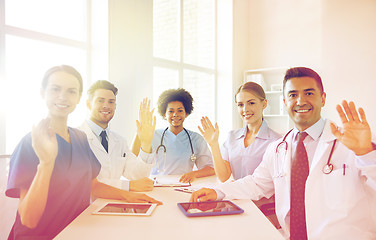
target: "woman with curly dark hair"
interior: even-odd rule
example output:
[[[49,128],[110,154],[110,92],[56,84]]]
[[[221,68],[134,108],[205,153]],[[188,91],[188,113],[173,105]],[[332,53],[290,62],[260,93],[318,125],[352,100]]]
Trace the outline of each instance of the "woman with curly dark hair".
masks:
[[[168,128],[156,129],[152,144],[153,151],[155,152],[155,165],[151,173],[153,175],[182,175],[179,182],[191,182],[196,178],[214,175],[212,156],[207,144],[202,136],[195,132],[185,129],[183,126],[184,120],[193,112],[193,98],[189,92],[182,88],[170,89],[163,92],[158,99],[158,112],[169,124]],[[192,171],[195,164],[198,170]],[[136,141],[133,146],[138,146]]]

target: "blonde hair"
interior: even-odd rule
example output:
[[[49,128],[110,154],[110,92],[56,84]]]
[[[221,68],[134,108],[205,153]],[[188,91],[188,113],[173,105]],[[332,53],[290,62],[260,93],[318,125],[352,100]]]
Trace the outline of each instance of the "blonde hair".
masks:
[[[257,97],[262,101],[266,99],[266,96],[264,91],[262,87],[258,84],[254,82],[247,82],[243,84],[238,88],[238,89],[235,95],[235,102],[237,102],[236,99],[237,94],[241,92],[249,92],[253,94]]]

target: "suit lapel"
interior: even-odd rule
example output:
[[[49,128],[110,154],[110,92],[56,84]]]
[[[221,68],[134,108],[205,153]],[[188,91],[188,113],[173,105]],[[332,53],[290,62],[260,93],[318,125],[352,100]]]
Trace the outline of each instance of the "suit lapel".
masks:
[[[84,130],[87,135],[88,141],[91,147],[101,151],[106,152],[106,151],[97,137],[93,132],[85,121],[83,125],[82,124],[82,129]]]
[[[108,131],[108,153],[111,154],[112,154],[112,152],[119,148],[119,140],[117,136],[111,131]]]
[[[286,184],[283,185],[285,189],[284,190],[286,199],[285,200],[286,202],[287,203],[282,205],[283,209],[283,219],[285,219],[290,210],[290,194],[291,174],[291,161],[293,152],[292,147],[293,132],[292,132],[287,136],[286,141],[288,144],[288,146],[286,156],[284,160],[284,170],[286,174],[285,179],[286,177]]]
[[[310,175],[311,175],[313,171],[319,171],[321,172],[323,166],[326,164],[329,157],[330,151],[334,141],[336,139],[334,135],[331,132],[330,126],[330,122],[331,121],[327,120],[322,134],[319,140],[319,142],[316,148],[315,152],[310,169]]]

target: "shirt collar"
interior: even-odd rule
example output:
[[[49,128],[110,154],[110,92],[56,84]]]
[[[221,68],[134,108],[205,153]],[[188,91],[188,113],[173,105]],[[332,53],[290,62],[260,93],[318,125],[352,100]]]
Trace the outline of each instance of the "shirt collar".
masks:
[[[244,138],[246,135],[247,130],[247,126],[246,126],[242,128],[237,131],[236,131],[235,135],[235,139],[237,139]]]
[[[308,128],[303,132],[305,132],[315,141],[319,140],[318,139],[321,135],[324,129],[325,125],[325,120],[321,118],[315,124]],[[294,126],[293,135],[293,139],[295,139],[299,130],[295,127]]]
[[[105,129],[103,129],[103,128],[99,126],[91,120],[89,119],[87,119],[87,123],[90,128],[94,134],[98,137],[100,137],[101,132],[104,131],[105,131],[108,136],[108,127]]]
[[[258,138],[265,139],[269,139],[268,125],[266,121],[264,119],[257,135],[255,136]]]
[[[265,120],[263,120],[259,130],[256,136],[256,138],[267,139],[269,138],[268,129],[268,125]],[[236,139],[244,138],[246,136],[247,130],[247,125],[241,129],[237,132]]]

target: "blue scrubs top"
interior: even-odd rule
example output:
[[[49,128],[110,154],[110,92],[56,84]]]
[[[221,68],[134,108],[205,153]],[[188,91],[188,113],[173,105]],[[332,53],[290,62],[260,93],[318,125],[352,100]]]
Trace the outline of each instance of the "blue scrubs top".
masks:
[[[98,175],[101,166],[97,159],[91,150],[87,140],[86,134],[79,130],[72,128],[68,128],[71,140],[71,145],[60,136],[56,134],[58,145],[58,154],[56,158],[55,163],[50,182],[49,191],[45,210],[36,228],[30,229],[22,224],[18,212],[10,235],[17,239],[24,237],[28,239],[52,239],[85,209],[89,206],[92,180]],[[28,189],[32,182],[36,173],[39,160],[32,147],[31,133],[28,133],[21,141],[16,148],[10,159],[10,167],[8,183],[6,193],[7,197],[20,198],[20,189]]]
[[[186,132],[184,130],[176,135],[168,129],[166,131],[163,140],[163,144],[166,148],[166,158],[165,160],[163,147],[157,153],[156,151],[161,142],[162,135],[165,129],[156,129],[152,143],[153,152],[156,152],[155,156],[156,162],[151,173],[153,175],[181,175],[192,171],[195,164],[199,170],[207,166],[213,167],[212,155],[203,137],[199,134],[193,131],[187,130],[190,136],[194,153],[197,159],[194,163],[190,158],[192,154],[189,139]],[[165,161],[166,163],[166,171],[163,171]]]

